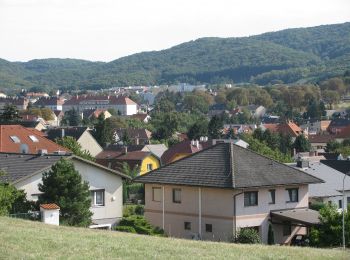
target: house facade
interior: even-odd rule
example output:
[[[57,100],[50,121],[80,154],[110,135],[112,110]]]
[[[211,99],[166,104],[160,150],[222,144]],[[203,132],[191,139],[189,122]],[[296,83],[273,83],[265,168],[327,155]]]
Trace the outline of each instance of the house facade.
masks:
[[[74,109],[82,113],[84,110],[99,109],[105,109],[103,110],[113,109],[118,112],[122,115],[132,115],[137,113],[137,104],[129,98],[125,96],[102,96],[85,95],[81,96],[76,96],[67,101],[63,105],[63,111],[65,112]]]
[[[122,199],[122,191],[123,179],[128,177],[118,172],[104,167],[100,165],[75,156],[64,156],[65,159],[72,161],[76,169],[82,177],[82,180],[88,182],[92,201],[90,210],[93,214],[92,219],[94,225],[106,224],[115,225],[121,220],[123,204]],[[13,154],[0,153],[0,168],[5,169],[5,175],[0,177],[0,180],[11,183],[18,189],[25,190],[28,200],[36,201],[40,193],[37,185],[42,182],[42,174],[50,169],[63,156],[49,156]]]
[[[134,180],[145,184],[145,215],[151,224],[163,228],[169,236],[185,238],[198,238],[217,241],[228,241],[235,237],[238,231],[243,228],[253,228],[257,230],[263,242],[267,244],[267,237],[269,225],[273,228],[275,236],[275,242],[279,244],[289,244],[295,234],[306,234],[308,226],[318,224],[318,213],[308,209],[308,185],[312,183],[318,183],[323,181],[301,171],[277,162],[231,143],[221,143],[144,175]]]

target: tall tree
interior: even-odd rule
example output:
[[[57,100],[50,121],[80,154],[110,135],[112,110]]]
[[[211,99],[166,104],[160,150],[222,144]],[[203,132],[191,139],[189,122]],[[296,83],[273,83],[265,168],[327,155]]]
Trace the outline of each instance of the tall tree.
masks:
[[[42,181],[39,185],[39,191],[43,193],[39,197],[39,203],[55,203],[60,206],[61,216],[60,221],[64,224],[74,226],[81,226],[85,227],[91,225],[91,220],[92,212],[90,211],[91,201],[89,188],[89,184],[85,181],[83,182],[81,176],[74,166],[72,162],[62,158],[55,164],[51,168],[51,170],[43,174]]]
[[[13,123],[18,122],[20,118],[17,107],[15,105],[11,104],[6,104],[4,107],[3,111],[0,116],[0,121],[3,123]]]
[[[211,119],[208,126],[208,132],[209,138],[213,139],[217,139],[221,138],[222,133],[223,123],[221,119],[217,116],[216,115],[211,118]]]
[[[187,133],[188,138],[192,140],[199,140],[200,138],[208,135],[208,123],[206,120],[202,120],[196,122],[192,125]]]
[[[310,151],[311,147],[310,143],[307,138],[303,135],[298,135],[300,136],[297,136],[294,142],[293,146],[296,150],[298,152],[305,152]]]

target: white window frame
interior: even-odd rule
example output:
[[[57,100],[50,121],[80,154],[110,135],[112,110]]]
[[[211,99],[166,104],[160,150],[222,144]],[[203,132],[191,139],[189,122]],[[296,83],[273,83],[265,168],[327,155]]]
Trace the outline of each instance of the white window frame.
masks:
[[[91,190],[92,196],[92,206],[95,206],[100,207],[105,206],[105,190],[103,189],[99,189],[97,190]],[[103,203],[101,204],[97,204],[97,194],[98,192],[102,192],[103,199]]]

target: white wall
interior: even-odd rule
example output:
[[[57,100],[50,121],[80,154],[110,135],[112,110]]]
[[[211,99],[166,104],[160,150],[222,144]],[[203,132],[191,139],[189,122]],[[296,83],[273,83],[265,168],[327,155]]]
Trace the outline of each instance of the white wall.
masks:
[[[77,141],[81,146],[82,148],[82,150],[86,150],[94,157],[98,154],[104,150],[92,136],[88,131],[85,131]]]
[[[118,176],[96,167],[80,161],[73,159],[73,161],[75,168],[81,175],[83,180],[89,182],[90,190],[105,189],[105,206],[96,206],[89,208],[93,213],[92,220],[98,224],[113,224],[119,221],[122,217],[122,210],[123,206],[122,195],[122,178]],[[37,194],[41,194],[38,188],[38,184],[41,183],[42,174],[40,173],[14,184],[16,188],[25,190],[28,200],[37,200]]]

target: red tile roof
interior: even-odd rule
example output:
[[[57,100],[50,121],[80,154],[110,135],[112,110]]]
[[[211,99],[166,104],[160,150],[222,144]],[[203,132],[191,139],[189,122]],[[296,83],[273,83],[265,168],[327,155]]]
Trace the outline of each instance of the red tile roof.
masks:
[[[40,204],[40,208],[46,209],[49,210],[60,209],[60,207],[54,203],[49,203],[51,204]]]
[[[172,146],[166,151],[164,153],[161,158],[162,162],[166,164],[170,163],[177,154],[187,154],[189,155],[195,153],[204,149],[212,145],[210,141],[206,142],[200,142],[198,143],[198,147],[195,145],[193,145],[191,140],[185,140],[181,142]]]
[[[127,153],[120,156],[116,158],[117,160],[122,161],[132,160],[137,161],[141,161],[152,153],[148,152],[142,151],[134,151],[132,152],[127,152]]]
[[[64,101],[62,99],[55,97],[43,97],[41,98],[33,104],[36,106],[47,106],[51,105],[52,106],[63,105]]]
[[[263,124],[263,126],[267,129],[268,129],[272,132],[277,132],[278,130],[278,124],[270,123],[268,124]]]
[[[289,134],[293,137],[296,137],[302,134],[303,132],[303,130],[297,125],[293,122],[291,121],[287,121],[289,122],[279,124],[278,127],[278,132],[284,134]]]
[[[0,125],[0,152],[15,153],[21,153],[21,145],[25,143],[28,147],[28,153],[33,154],[37,154],[41,150],[47,150],[48,154],[51,154],[60,151],[71,152],[66,148],[61,146],[50,140],[46,138],[41,134],[40,134],[35,130],[26,128],[20,125]],[[37,139],[34,142],[29,136],[33,136]],[[13,138],[17,139],[14,142]]]
[[[130,116],[132,117],[130,118],[141,120],[139,121],[143,121],[147,118],[148,114],[135,114]]]

